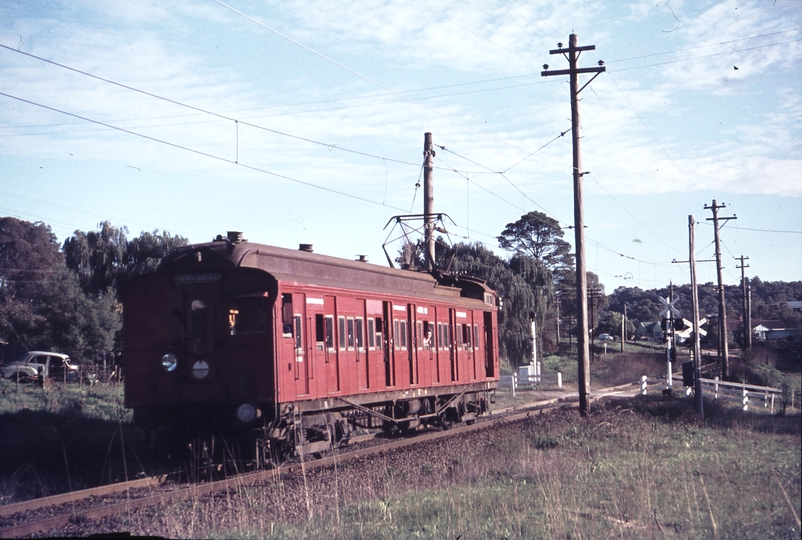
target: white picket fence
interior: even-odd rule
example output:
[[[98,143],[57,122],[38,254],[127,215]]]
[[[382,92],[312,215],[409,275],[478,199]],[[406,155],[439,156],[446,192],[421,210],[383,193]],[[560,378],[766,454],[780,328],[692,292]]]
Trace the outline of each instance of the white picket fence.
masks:
[[[519,374],[507,375],[501,375],[498,384],[498,389],[510,389],[514,398],[516,390],[523,388],[537,388],[543,386],[556,386],[561,389],[563,387],[562,382],[562,375],[560,371],[556,373],[542,373],[538,375],[519,376]]]
[[[764,408],[770,408],[773,415],[776,399],[779,403],[782,398],[782,389],[737,383],[720,381],[718,376],[713,379],[701,378],[703,396],[742,404],[744,412],[748,410],[749,403],[762,403]],[[666,388],[666,378],[649,378],[644,375],[640,381],[641,394],[646,396],[648,384],[659,384]],[[672,381],[682,383],[682,377],[674,374]],[[690,395],[693,387],[684,387],[685,395]]]

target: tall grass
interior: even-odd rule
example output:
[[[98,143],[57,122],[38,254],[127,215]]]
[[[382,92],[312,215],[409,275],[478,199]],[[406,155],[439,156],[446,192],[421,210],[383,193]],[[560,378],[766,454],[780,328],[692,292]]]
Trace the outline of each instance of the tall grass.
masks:
[[[136,522],[120,522],[116,526],[136,533],[188,537],[392,539],[447,538],[800,538],[800,418],[755,415],[710,403],[705,425],[698,422],[689,403],[646,396],[612,402],[583,419],[574,411],[560,411],[499,429],[433,443],[411,451],[392,453],[306,473],[312,511],[308,512],[301,480],[277,473],[270,482],[258,487],[242,487],[227,494],[160,510]]]

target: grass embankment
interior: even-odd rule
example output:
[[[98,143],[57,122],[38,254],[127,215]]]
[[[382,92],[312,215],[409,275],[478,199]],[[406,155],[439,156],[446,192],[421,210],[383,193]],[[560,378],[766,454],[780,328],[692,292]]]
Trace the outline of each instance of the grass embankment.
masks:
[[[64,384],[52,383],[45,389],[33,384],[16,384],[11,381],[0,379],[0,504],[77,489],[124,479],[126,475],[120,439],[130,443],[134,437],[131,429],[132,413],[123,407],[122,385],[107,383],[90,386],[73,383]],[[134,456],[129,453],[128,459],[136,463]],[[140,468],[132,467],[131,474],[138,472]]]
[[[116,526],[142,534],[200,537],[343,539],[496,538],[800,538],[800,417],[757,415],[706,403],[707,421],[701,425],[687,400],[662,401],[662,397],[647,396],[609,402],[586,419],[573,410],[533,417],[524,423],[474,435],[463,441],[447,441],[425,448],[309,474],[302,482],[279,478],[272,485],[240,489],[212,500],[164,508],[145,522],[120,523]]]

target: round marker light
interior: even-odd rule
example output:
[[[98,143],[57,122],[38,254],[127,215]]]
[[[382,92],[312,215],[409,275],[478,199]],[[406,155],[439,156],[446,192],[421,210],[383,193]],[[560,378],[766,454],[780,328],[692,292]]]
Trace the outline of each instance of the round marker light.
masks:
[[[172,353],[165,353],[161,358],[161,365],[164,370],[168,372],[172,372],[176,369],[178,362],[177,356]]]
[[[192,367],[192,373],[194,377],[198,379],[202,379],[206,377],[209,373],[209,367],[208,363],[202,360],[199,360],[194,363]]]
[[[257,411],[254,405],[248,403],[244,403],[239,406],[237,410],[237,418],[242,424],[247,424],[253,421],[257,418]]]

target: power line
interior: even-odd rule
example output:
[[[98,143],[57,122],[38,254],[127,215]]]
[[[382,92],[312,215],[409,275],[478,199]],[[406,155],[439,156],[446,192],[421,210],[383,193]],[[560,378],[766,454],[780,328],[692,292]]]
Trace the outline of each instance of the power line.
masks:
[[[284,34],[275,29],[219,0],[212,0],[222,6],[260,26],[282,38],[360,78],[385,90],[390,92],[408,102],[449,121],[453,122],[476,133],[494,140],[500,143],[522,151],[524,150],[510,143],[446,115],[392,89],[341,63]]]
[[[722,45],[726,45],[737,42],[765,37],[800,31],[802,28],[795,28],[793,29],[785,30],[776,32],[741,38],[719,42],[706,44],[680,49],[669,51],[653,53],[633,57],[629,57],[620,59],[606,60],[607,64],[622,62],[658,56],[683,52]],[[766,46],[770,46],[774,44],[764,45]],[[750,49],[742,49],[746,51]]]
[[[802,41],[802,38],[787,41],[768,44],[752,47],[715,53],[687,58],[685,58],[657,63],[613,70],[617,72],[628,71],[638,69],[642,69],[676,63],[685,62],[725,55],[750,51],[773,46],[784,45],[797,42]]]
[[[315,184],[246,164],[227,158],[160,139],[139,133],[123,128],[65,111],[2,92],[0,95],[35,106],[61,114],[92,123],[158,143],[230,164],[239,166],[244,168],[325,191],[369,203],[398,210],[403,212],[405,209],[397,207],[344,192]]]

